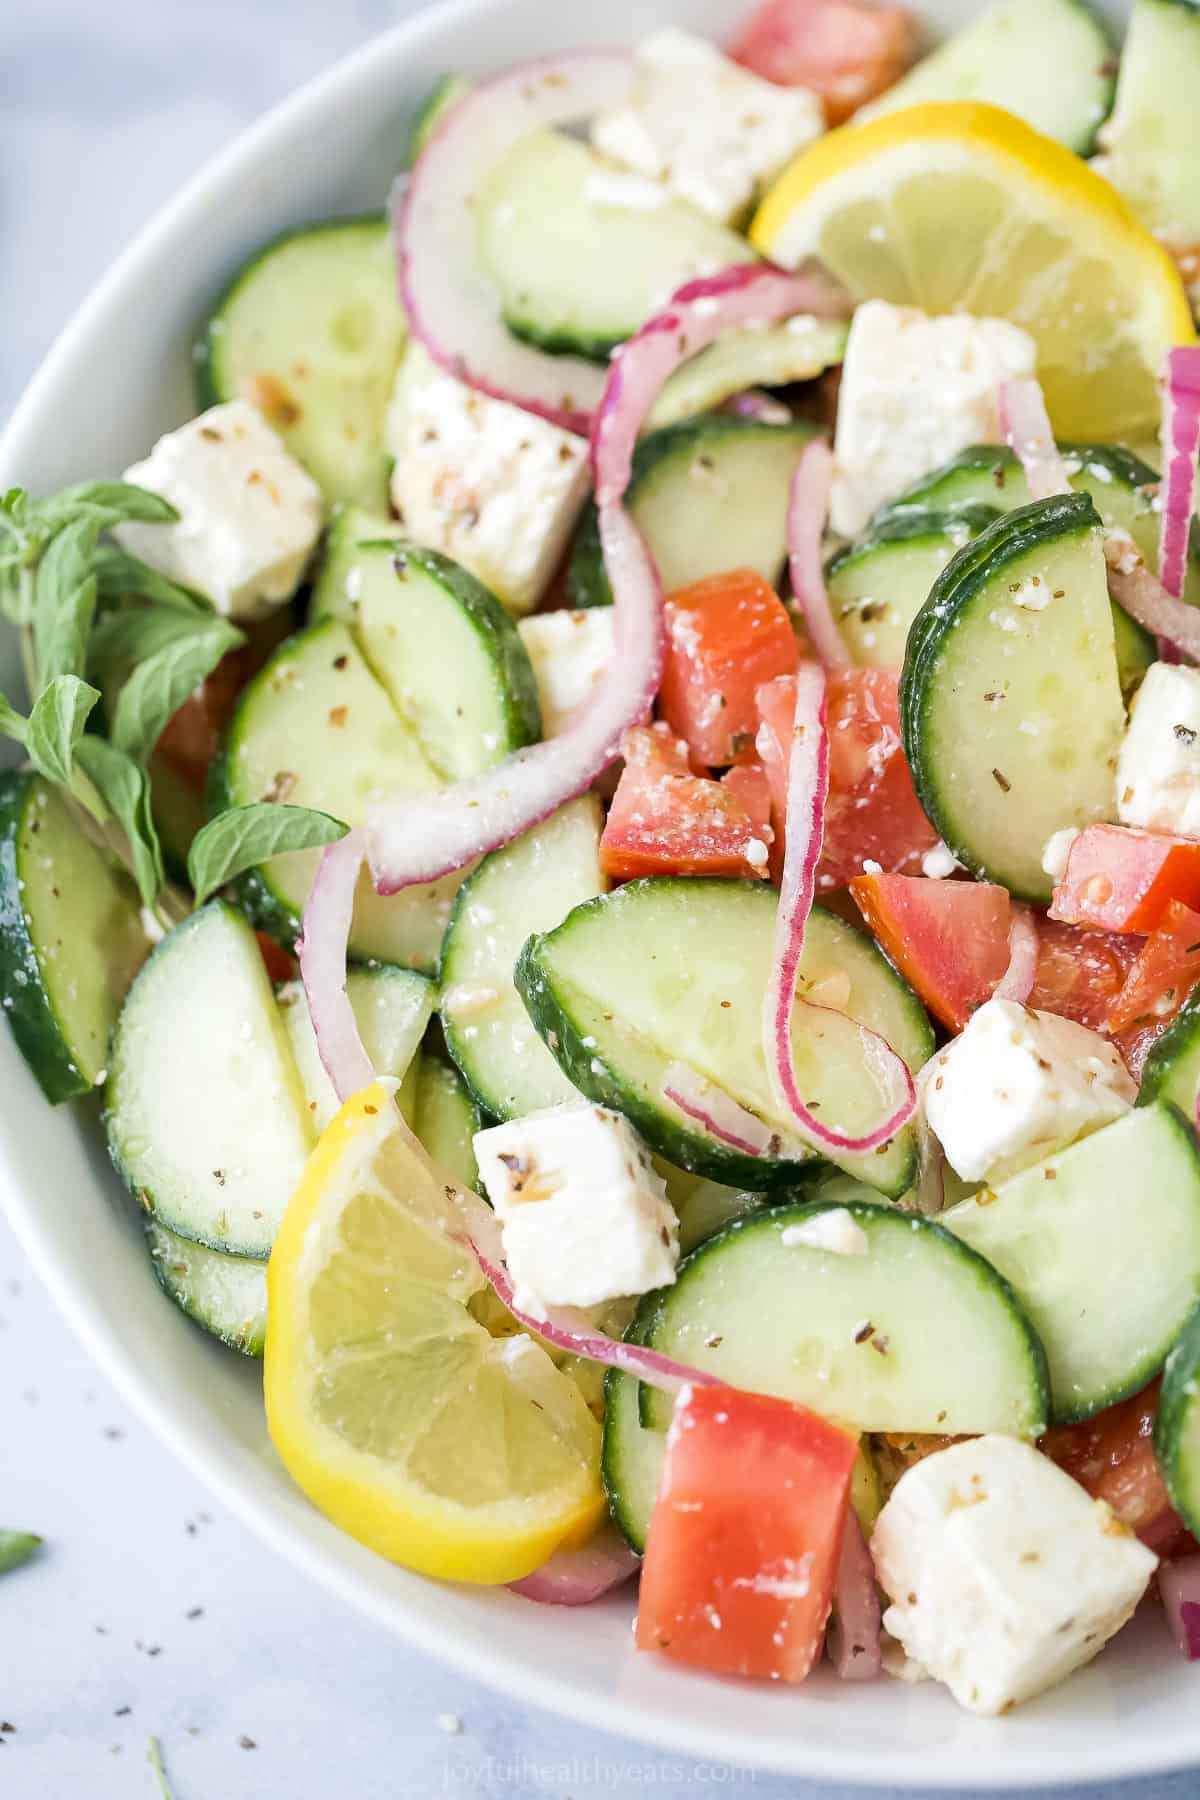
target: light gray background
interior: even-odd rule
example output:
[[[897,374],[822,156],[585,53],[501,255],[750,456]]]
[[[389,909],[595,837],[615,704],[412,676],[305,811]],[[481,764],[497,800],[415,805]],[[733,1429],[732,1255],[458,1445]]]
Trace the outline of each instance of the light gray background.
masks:
[[[157,1791],[143,1755],[149,1734],[159,1736],[178,1800],[424,1800],[437,1794],[582,1800],[589,1795],[752,1793],[761,1800],[816,1796],[800,1784],[728,1769],[710,1771],[516,1707],[405,1649],[304,1583],[221,1512],[129,1415],[53,1312],[6,1226],[0,1221],[0,1526],[34,1528],[48,1539],[46,1551],[0,1587],[0,1795],[5,1800],[145,1800]],[[86,0],[0,0],[0,419],[90,284],[153,209],[221,143],[296,84],[417,5],[407,0],[124,0],[116,8]],[[1181,1800],[1200,1791],[1200,1774],[1123,1787],[1130,1800]]]

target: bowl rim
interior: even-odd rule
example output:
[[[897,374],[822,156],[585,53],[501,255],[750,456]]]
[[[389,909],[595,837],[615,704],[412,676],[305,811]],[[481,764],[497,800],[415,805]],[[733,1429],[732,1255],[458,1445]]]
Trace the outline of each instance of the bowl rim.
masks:
[[[121,1342],[104,1310],[59,1262],[54,1232],[42,1224],[35,1195],[13,1166],[8,1143],[0,1137],[0,1197],[15,1234],[61,1313],[109,1380],[158,1439],[199,1479],[244,1527],[326,1590],[416,1649],[431,1650],[449,1667],[526,1705],[541,1707],[590,1728],[619,1733],[660,1751],[691,1759],[698,1753],[758,1770],[879,1787],[937,1790],[971,1785],[978,1792],[1149,1776],[1200,1766],[1200,1723],[1191,1733],[1148,1739],[1100,1736],[1084,1751],[1074,1744],[1058,1755],[1042,1746],[995,1743],[996,1758],[981,1767],[976,1744],[946,1744],[931,1755],[928,1745],[859,1749],[827,1748],[816,1735],[796,1736],[803,1760],[781,1760],[776,1744],[747,1737],[730,1758],[728,1740],[706,1735],[702,1719],[667,1716],[659,1706],[623,1694],[621,1714],[614,1719],[608,1697],[544,1666],[534,1686],[523,1662],[510,1663],[482,1637],[474,1642],[455,1627],[399,1605],[370,1581],[369,1564],[350,1570],[314,1548],[312,1540],[209,1450],[199,1434],[178,1422],[169,1403]],[[0,469],[18,467],[26,440],[37,435],[46,396],[88,340],[103,333],[108,316],[125,308],[138,270],[154,262],[162,245],[188,226],[202,227],[211,202],[238,172],[251,173],[269,143],[314,108],[326,109],[376,62],[437,41],[451,27],[502,13],[507,0],[434,0],[410,18],[377,34],[313,76],[233,136],[152,213],[63,326],[21,395],[0,437]]]

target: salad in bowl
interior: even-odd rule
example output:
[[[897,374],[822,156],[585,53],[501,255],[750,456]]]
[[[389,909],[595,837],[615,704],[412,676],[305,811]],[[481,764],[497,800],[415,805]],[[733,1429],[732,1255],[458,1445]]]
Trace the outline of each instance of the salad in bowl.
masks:
[[[197,1326],[262,1364],[267,1423],[282,1466],[336,1526],[406,1569],[568,1607],[626,1595],[640,1653],[717,1674],[797,1685],[825,1658],[846,1681],[932,1678],[971,1712],[1001,1715],[1090,1663],[1144,1602],[1188,1658],[1200,1649],[1200,536],[1194,523],[1200,384],[1190,293],[1200,235],[1182,95],[1200,79],[1200,14],[1180,0],[1138,0],[1120,52],[1080,0],[1001,0],[925,56],[905,10],[864,0],[769,0],[723,45],[675,27],[438,84],[381,214],[317,220],[262,245],[198,320],[195,417],[87,484],[0,501],[0,606],[20,633],[28,690],[0,707],[24,761],[0,786],[0,991],[16,1041],[51,1103],[103,1094],[103,1129],[163,1290]]]

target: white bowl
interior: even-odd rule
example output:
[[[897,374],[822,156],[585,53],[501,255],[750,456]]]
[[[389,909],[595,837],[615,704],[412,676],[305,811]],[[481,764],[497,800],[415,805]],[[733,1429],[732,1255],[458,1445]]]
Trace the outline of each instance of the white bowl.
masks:
[[[1017,1786],[1144,1773],[1200,1763],[1200,1722],[1195,1675],[1177,1657],[1158,1618],[1149,1615],[1084,1675],[999,1723],[962,1714],[941,1688],[888,1682],[844,1687],[823,1673],[798,1691],[712,1679],[633,1652],[628,1598],[574,1611],[544,1609],[505,1592],[434,1584],[381,1561],[326,1523],[291,1484],[273,1454],[264,1426],[258,1369],[210,1342],[169,1305],[152,1278],[132,1209],[109,1168],[91,1108],[49,1109],[6,1031],[0,1033],[0,1190],[21,1239],[73,1327],[150,1425],[238,1516],[306,1573],[401,1637],[518,1698],[705,1762],[741,1762],[812,1778],[930,1786]],[[240,258],[279,227],[383,201],[413,105],[445,69],[485,70],[554,47],[628,41],[668,18],[720,37],[731,28],[726,0],[459,0],[434,8],[349,57],[252,128],[183,190],[134,242],[62,336],[26,393],[0,445],[0,488],[19,482],[36,492],[123,467],[192,411],[189,346],[206,306]],[[930,0],[917,8],[933,30],[946,30],[977,9],[969,0]]]

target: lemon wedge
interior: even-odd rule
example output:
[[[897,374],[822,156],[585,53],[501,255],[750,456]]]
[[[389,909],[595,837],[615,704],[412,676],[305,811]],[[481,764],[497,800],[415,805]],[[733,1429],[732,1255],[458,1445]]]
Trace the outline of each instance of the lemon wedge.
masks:
[[[1159,415],[1158,377],[1168,347],[1194,340],[1190,309],[1179,277],[1168,255],[1107,183],[1076,156],[1002,109],[974,102],[919,106],[834,131],[805,151],[777,178],[758,210],[750,233],[756,249],[787,268],[815,257],[844,283],[854,300],[880,298],[938,314],[959,311],[1007,319],[1029,331],[1038,346],[1037,370],[1058,436],[1082,441],[1125,442],[1155,434]]]
[[[285,1467],[320,1510],[354,1538],[394,1561],[427,1574],[479,1583],[503,1583],[527,1576],[558,1548],[583,1541],[604,1510],[598,1477],[599,1429],[575,1383],[525,1334],[496,1339],[472,1316],[467,1303],[486,1286],[471,1251],[452,1235],[447,1200],[392,1104],[391,1083],[375,1083],[342,1107],[314,1149],[278,1233],[268,1268],[265,1392],[269,1430]]]

